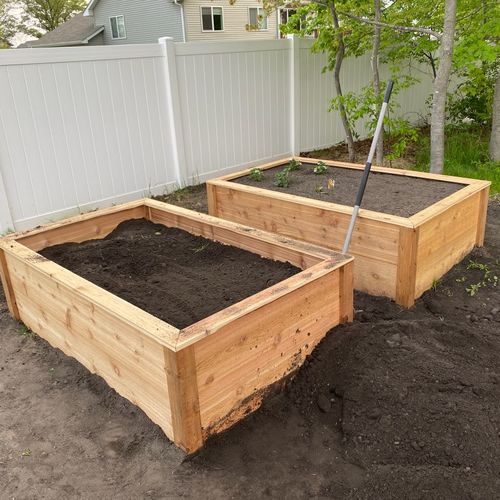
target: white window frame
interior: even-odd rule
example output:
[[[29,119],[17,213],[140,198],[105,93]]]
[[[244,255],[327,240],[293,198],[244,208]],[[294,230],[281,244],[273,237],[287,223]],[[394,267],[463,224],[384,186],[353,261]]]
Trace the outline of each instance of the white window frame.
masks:
[[[253,26],[251,23],[250,12],[251,8],[257,10],[257,20],[259,16],[259,11],[263,11],[264,13],[264,17],[266,21],[266,26],[267,27],[263,28],[258,27],[257,29],[253,29],[249,31],[257,31],[255,32],[264,31],[269,31],[269,17],[263,7],[255,7],[251,6],[253,7],[248,7],[248,24],[249,26]]]
[[[200,5],[200,14],[201,30],[202,32],[213,33],[220,33],[225,31],[225,27],[224,10],[223,6],[215,5]],[[214,24],[213,19],[213,9],[216,8],[220,8],[222,13],[222,30],[217,30],[213,29]],[[212,29],[210,30],[205,30],[203,27],[203,8],[210,8],[211,10],[212,24]]]
[[[122,13],[122,15],[110,16],[109,19],[111,38],[113,40],[122,40],[127,38],[127,32],[125,22],[125,17]],[[117,21],[119,17],[123,19],[123,24],[124,34],[126,34],[122,37],[115,37],[113,36],[113,32],[112,19],[117,19]],[[117,31],[118,29],[118,23],[117,25]]]

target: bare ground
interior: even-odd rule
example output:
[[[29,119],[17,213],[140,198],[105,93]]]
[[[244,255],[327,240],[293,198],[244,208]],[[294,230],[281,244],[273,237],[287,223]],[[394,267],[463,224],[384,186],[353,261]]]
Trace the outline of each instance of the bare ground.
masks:
[[[211,442],[195,457],[185,457],[143,413],[74,361],[27,332],[9,316],[2,296],[0,302],[0,498],[381,498],[491,499],[500,497],[500,289],[490,281],[472,296],[465,289],[484,280],[484,270],[468,269],[470,261],[487,265],[492,275],[499,275],[500,203],[492,201],[489,208],[486,248],[476,250],[419,300],[415,308],[405,311],[388,300],[357,294],[355,323],[335,329],[316,350],[285,391],[270,398],[262,409]],[[201,208],[206,207],[201,188],[192,195],[188,189],[176,203]]]

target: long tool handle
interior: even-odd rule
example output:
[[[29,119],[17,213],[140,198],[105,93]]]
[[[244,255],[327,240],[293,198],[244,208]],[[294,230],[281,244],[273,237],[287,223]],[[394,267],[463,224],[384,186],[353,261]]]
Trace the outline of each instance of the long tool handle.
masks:
[[[370,149],[357,195],[351,219],[342,250],[343,255],[347,253],[349,248],[355,224],[361,204],[370,172],[373,158],[375,153],[379,136],[382,129],[384,118],[393,87],[393,82],[391,79],[388,83],[381,108],[377,124]]]

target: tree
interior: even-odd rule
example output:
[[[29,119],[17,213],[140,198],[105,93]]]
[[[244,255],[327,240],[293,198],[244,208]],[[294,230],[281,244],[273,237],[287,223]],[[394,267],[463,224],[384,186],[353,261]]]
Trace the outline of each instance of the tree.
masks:
[[[500,71],[498,71],[495,87],[493,103],[492,122],[491,135],[489,147],[490,156],[493,161],[500,161]]]
[[[374,24],[373,45],[371,57],[371,61],[373,76],[373,90],[375,96],[380,96],[381,92],[380,85],[379,62],[379,56],[381,37],[381,28],[380,24],[381,18],[381,4],[380,0],[374,0],[374,21],[378,24]],[[384,132],[383,127],[378,138],[376,153],[376,163],[379,165],[383,165],[384,153]]]
[[[85,0],[21,0],[19,4],[23,12],[22,18],[18,25],[18,30],[23,33],[33,36],[40,37],[46,32],[53,30],[76,14],[84,10],[86,4]]]
[[[10,0],[0,0],[0,48],[6,48],[11,47],[10,40],[15,33],[15,24],[11,15],[10,11],[12,6]]]
[[[444,155],[446,107],[447,94],[452,66],[452,62],[456,20],[457,0],[445,0],[445,6],[443,30],[441,41],[439,66],[436,73],[433,86],[433,94],[431,118],[430,142],[431,146],[430,165],[430,171],[434,173],[442,173],[444,168]]]

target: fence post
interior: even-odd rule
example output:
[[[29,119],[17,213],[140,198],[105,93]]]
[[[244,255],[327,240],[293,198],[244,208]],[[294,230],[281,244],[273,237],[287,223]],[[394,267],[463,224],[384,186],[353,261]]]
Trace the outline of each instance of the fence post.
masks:
[[[12,216],[8,202],[6,190],[1,171],[0,172],[0,235],[8,230],[15,230]]]
[[[290,41],[291,47],[290,76],[291,87],[290,92],[290,127],[291,149],[293,155],[297,157],[300,153],[300,118],[301,99],[300,76],[300,39],[295,35],[287,35],[287,37]]]
[[[157,41],[161,44],[164,57],[164,63],[165,87],[167,103],[167,115],[173,150],[174,164],[176,172],[176,179],[180,188],[183,184],[186,177],[185,145],[183,134],[182,117],[181,112],[177,73],[175,44],[173,38],[169,37],[162,37]]]

